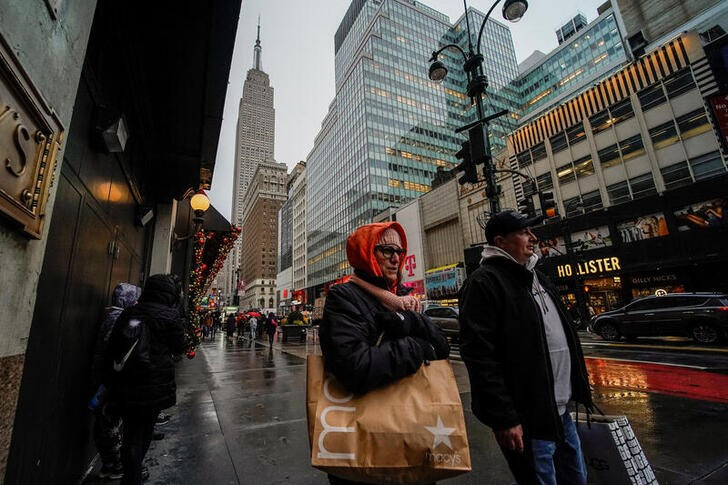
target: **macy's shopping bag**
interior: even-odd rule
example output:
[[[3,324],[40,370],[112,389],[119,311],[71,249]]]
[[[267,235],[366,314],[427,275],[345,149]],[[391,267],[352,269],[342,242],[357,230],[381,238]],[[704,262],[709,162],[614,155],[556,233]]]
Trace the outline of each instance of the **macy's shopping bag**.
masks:
[[[323,357],[309,354],[307,364],[307,410],[312,466],[338,477],[368,483],[428,483],[465,473],[472,470],[462,405],[450,361],[439,360],[423,366],[414,374],[382,388],[373,390],[363,395],[354,395],[345,391],[330,374],[325,373]]]
[[[626,416],[590,415],[585,420],[580,414],[579,421],[575,421],[585,457],[588,473],[589,483],[596,483],[606,485],[657,485],[657,480],[638,441]]]

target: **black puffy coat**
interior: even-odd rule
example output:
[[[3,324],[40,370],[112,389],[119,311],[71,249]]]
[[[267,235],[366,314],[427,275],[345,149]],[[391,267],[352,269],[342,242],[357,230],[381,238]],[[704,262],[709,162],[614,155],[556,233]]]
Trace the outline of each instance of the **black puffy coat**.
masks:
[[[121,315],[112,333],[110,345],[122,338],[121,334],[128,321],[135,319],[140,320],[145,327],[147,342],[145,350],[148,355],[148,361],[135,357],[134,352],[121,372],[110,371],[108,386],[111,391],[111,399],[121,412],[136,413],[154,412],[173,406],[176,402],[176,387],[173,355],[182,354],[186,349],[186,341],[184,333],[184,319],[178,308],[179,300],[179,286],[171,275],[153,275],[147,282],[137,305],[127,308]]]
[[[327,295],[320,330],[320,343],[326,367],[346,389],[357,394],[365,393],[372,389],[385,385],[414,373],[418,370],[423,361],[423,351],[419,344],[410,336],[395,338],[385,332],[379,347],[376,343],[382,331],[375,321],[375,314],[388,311],[374,297],[355,284],[349,282],[332,287]],[[432,336],[440,341],[440,347],[449,348],[446,339],[439,328],[432,324],[428,317],[419,314],[423,324],[428,326]],[[383,278],[369,278],[369,280],[381,287],[386,287]],[[397,295],[407,295],[409,290],[401,286],[397,290]]]
[[[520,424],[529,438],[557,441],[562,438],[563,432],[554,397],[554,384],[542,315],[532,296],[533,273],[514,261],[504,257],[490,257],[465,282],[460,294],[460,351],[469,373],[472,396],[472,409],[477,418],[495,430],[507,429]],[[558,308],[570,352],[571,368],[572,400],[588,406],[593,406],[583,355],[577,335],[568,323],[568,318],[554,286],[539,272],[539,281]]]

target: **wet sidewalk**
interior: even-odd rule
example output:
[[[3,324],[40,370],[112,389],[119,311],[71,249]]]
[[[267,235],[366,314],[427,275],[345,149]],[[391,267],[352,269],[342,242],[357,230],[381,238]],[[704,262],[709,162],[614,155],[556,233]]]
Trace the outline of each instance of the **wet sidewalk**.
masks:
[[[146,461],[150,471],[149,483],[158,484],[315,484],[328,483],[324,474],[310,466],[305,409],[305,354],[318,352],[318,345],[312,340],[304,344],[275,344],[272,350],[260,342],[228,343],[219,336],[216,341],[202,343],[195,359],[182,361],[177,369],[178,405],[166,411],[173,416],[168,424],[157,428],[166,434],[163,440],[153,442]],[[607,414],[627,414],[661,484],[728,484],[728,450],[724,438],[728,432],[728,405],[642,392],[632,392],[600,386],[595,391],[595,399]],[[442,483],[463,484],[510,484],[513,480],[489,430],[475,419],[470,411],[469,388],[464,364],[453,362],[464,406],[474,471]]]

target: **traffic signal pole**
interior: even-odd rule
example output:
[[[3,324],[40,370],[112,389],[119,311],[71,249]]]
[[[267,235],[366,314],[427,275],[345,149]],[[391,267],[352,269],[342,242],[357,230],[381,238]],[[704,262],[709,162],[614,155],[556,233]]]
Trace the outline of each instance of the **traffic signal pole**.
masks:
[[[496,172],[493,160],[489,138],[489,121],[509,113],[505,110],[485,118],[482,100],[488,86],[488,80],[483,71],[483,56],[480,51],[482,34],[486,23],[491,13],[501,0],[495,0],[482,21],[478,34],[476,48],[473,49],[467,2],[463,0],[468,36],[468,53],[457,44],[448,44],[433,52],[430,61],[429,78],[434,81],[441,81],[447,74],[447,67],[437,59],[442,51],[449,48],[459,51],[463,58],[463,69],[467,75],[467,94],[476,108],[477,120],[456,130],[457,133],[468,130],[468,139],[458,153],[463,161],[455,170],[466,172],[464,176],[459,179],[460,183],[472,182],[476,165],[483,163],[482,173],[486,188],[486,196],[490,202],[490,214],[500,213],[500,188],[496,180]],[[507,21],[518,22],[528,8],[527,0],[504,0],[503,16]]]

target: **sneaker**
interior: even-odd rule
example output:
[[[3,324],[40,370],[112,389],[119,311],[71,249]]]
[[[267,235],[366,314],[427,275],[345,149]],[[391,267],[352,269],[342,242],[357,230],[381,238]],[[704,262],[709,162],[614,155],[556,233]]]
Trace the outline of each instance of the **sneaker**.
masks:
[[[106,478],[110,479],[115,480],[123,478],[124,474],[123,469],[120,465],[118,466],[103,466],[99,474],[99,478]]]
[[[168,423],[171,417],[169,414],[160,413],[157,417],[156,422],[154,422],[158,425],[163,425]]]

